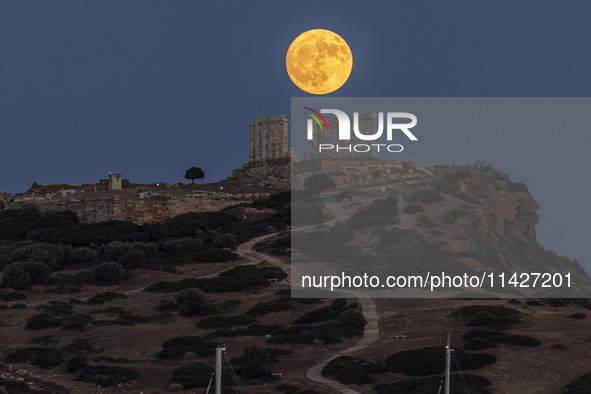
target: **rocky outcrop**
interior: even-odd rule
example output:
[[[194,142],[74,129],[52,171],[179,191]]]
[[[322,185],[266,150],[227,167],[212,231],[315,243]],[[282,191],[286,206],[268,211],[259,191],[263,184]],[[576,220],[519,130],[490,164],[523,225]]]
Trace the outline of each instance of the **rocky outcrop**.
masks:
[[[516,184],[507,179],[503,178],[492,172],[477,172],[458,182],[459,189],[464,193],[476,199],[481,207],[475,208],[472,217],[472,230],[485,240],[494,244],[498,241],[495,234],[502,234],[507,233],[522,239],[535,240],[536,236],[535,226],[540,219],[536,212],[540,206],[527,190],[526,186],[522,184]]]

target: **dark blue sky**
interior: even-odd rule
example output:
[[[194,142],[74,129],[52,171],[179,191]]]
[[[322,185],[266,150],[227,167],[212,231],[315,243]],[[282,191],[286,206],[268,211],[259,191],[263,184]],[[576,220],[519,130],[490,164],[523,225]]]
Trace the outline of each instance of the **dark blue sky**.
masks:
[[[26,190],[33,183],[93,183],[110,171],[122,173],[133,182],[182,181],[185,169],[196,164],[204,169],[208,181],[220,180],[248,160],[248,126],[256,117],[289,112],[291,96],[308,96],[292,84],[285,71],[284,60],[289,43],[300,33],[317,27],[335,31],[347,41],[355,57],[351,78],[334,96],[436,97],[513,96],[591,96],[591,52],[589,48],[591,3],[548,1],[415,1],[411,2],[311,1],[284,2],[276,1],[78,1],[4,1],[0,3],[0,146],[0,191],[17,192]],[[585,249],[589,210],[583,191],[588,189],[587,166],[574,183],[547,188],[530,186],[535,197],[542,202],[542,223],[538,226],[541,240],[547,247],[588,262],[591,256]],[[527,152],[517,158],[492,149],[489,157],[476,157],[509,172],[516,181],[528,182],[528,168],[531,176],[531,156],[544,162],[546,155],[556,160],[564,156],[588,156],[589,136],[569,136],[572,146],[555,134],[560,150]]]

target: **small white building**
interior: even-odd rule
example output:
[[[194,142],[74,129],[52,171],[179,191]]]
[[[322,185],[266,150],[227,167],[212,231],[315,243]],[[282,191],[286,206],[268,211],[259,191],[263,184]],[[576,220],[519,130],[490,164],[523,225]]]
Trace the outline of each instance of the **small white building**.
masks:
[[[107,176],[109,181],[108,186],[108,190],[121,190],[122,188],[122,174],[113,174],[112,172],[108,172]]]

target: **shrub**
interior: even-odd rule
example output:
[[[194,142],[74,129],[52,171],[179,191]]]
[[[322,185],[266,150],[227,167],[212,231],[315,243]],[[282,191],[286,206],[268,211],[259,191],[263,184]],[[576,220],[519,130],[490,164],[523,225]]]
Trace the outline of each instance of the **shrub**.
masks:
[[[31,244],[16,249],[11,253],[11,262],[32,262],[43,263],[48,266],[52,271],[58,268],[60,264],[64,262],[66,258],[65,249],[51,244]]]
[[[190,316],[203,315],[209,312],[211,309],[209,302],[203,292],[197,289],[186,289],[179,292],[175,297],[175,301],[179,308],[179,313],[184,316]]]
[[[567,394],[571,394],[588,393],[591,388],[591,372],[582,375],[567,385],[562,389],[562,393]]]
[[[26,299],[26,295],[20,292],[14,291],[0,290],[0,300],[7,302],[20,300],[25,299]]]
[[[508,181],[507,186],[507,190],[511,192],[518,192],[529,193],[529,191],[527,185],[523,183],[518,183],[510,181]]]
[[[47,336],[38,336],[33,338],[30,342],[31,344],[35,344],[45,346],[54,346],[58,344],[59,343],[59,339],[55,339],[53,335],[49,335]]]
[[[245,365],[242,371],[243,375],[250,379],[256,379],[268,376],[271,372],[263,365],[272,361],[271,357],[265,349],[257,346],[246,347],[243,353],[243,358]]]
[[[372,383],[374,380],[370,375],[374,373],[382,373],[387,372],[386,367],[372,362],[347,356],[340,356],[330,361],[322,370],[322,375],[327,376],[334,376],[340,383],[347,384],[365,384]]]
[[[187,337],[182,337],[174,338],[165,342],[162,344],[163,350],[158,353],[157,357],[161,359],[178,359],[183,357],[188,352],[193,352],[197,357],[206,356],[210,356],[215,354],[216,344],[200,337],[194,336]]]
[[[31,364],[39,366],[44,369],[50,369],[57,366],[61,365],[64,361],[63,354],[60,350],[52,348],[39,348],[39,349],[31,360]]]
[[[92,270],[92,273],[95,283],[99,285],[115,285],[121,283],[125,278],[125,271],[119,263],[115,262],[104,262],[99,265]]]
[[[517,310],[501,306],[478,305],[461,307],[451,314],[451,316],[467,321],[467,326],[485,326],[500,329],[507,329],[513,325],[521,322],[520,315],[522,314]]]
[[[213,243],[215,247],[220,248],[231,248],[235,247],[237,243],[237,239],[236,238],[233,234],[228,233],[224,233],[219,235],[215,238]]]
[[[66,263],[75,265],[82,264],[88,264],[97,261],[98,257],[98,253],[94,250],[88,247],[81,247],[73,250],[70,254]]]
[[[394,354],[386,358],[386,363],[390,371],[396,373],[400,373],[411,376],[424,376],[441,373],[445,367],[445,352],[442,346],[402,351]],[[460,349],[456,349],[455,352],[460,364],[464,370],[474,370],[495,363],[497,360],[495,356],[485,353],[467,353]]]
[[[503,343],[509,345],[514,346],[535,347],[540,345],[542,343],[538,340],[527,336],[519,335],[509,335],[501,339]]]
[[[87,355],[99,353],[101,350],[97,349],[93,346],[91,344],[89,340],[85,338],[77,338],[71,343],[63,349],[66,353],[70,354],[83,355]]]
[[[279,312],[291,309],[293,306],[293,301],[289,298],[281,298],[265,303],[258,303],[246,312],[247,315],[255,317],[264,315],[270,313]]]
[[[205,387],[208,386],[214,368],[210,365],[202,363],[193,363],[174,370],[172,382],[180,384],[186,389]],[[228,374],[222,374],[223,378]]]
[[[9,363],[20,363],[29,362],[33,365],[37,365],[44,369],[50,369],[63,363],[63,354],[60,350],[53,348],[45,348],[41,347],[37,348],[31,347],[33,348],[26,348],[17,350],[6,356],[5,361]]]
[[[62,320],[54,317],[47,313],[42,313],[44,314],[35,315],[29,318],[25,326],[25,329],[36,330],[42,330],[42,329],[58,327],[62,325]]]
[[[350,325],[357,329],[362,330],[367,323],[361,311],[354,309],[349,309],[342,312],[339,317],[338,320],[348,325]]]
[[[117,261],[120,264],[124,267],[131,268],[138,268],[147,262],[147,257],[144,251],[140,249],[134,248],[119,257]]]
[[[385,226],[399,223],[398,215],[399,211],[397,205],[398,201],[395,196],[389,196],[385,199],[377,199],[371,202],[368,207],[365,208],[354,214],[347,222],[348,226],[354,229],[360,229],[377,226]]]
[[[2,286],[21,290],[30,288],[31,285],[40,284],[46,284],[51,274],[51,270],[44,264],[39,262],[16,262],[6,266],[3,271],[4,275],[2,282]]]
[[[104,292],[96,295],[91,298],[87,301],[88,304],[93,305],[101,305],[107,302],[117,299],[126,299],[127,297],[126,295],[122,293],[108,292]]]
[[[574,313],[576,314],[572,314],[568,316],[571,319],[584,319],[586,316],[584,314],[578,313]]]
[[[68,360],[68,361],[66,365],[68,373],[69,372],[75,372],[80,370],[88,366],[87,360],[86,356],[75,356]]]
[[[385,383],[379,384],[373,389],[379,394],[397,394],[414,393],[418,394],[437,393],[441,386],[441,376],[422,378],[416,378],[401,380],[394,383]],[[490,386],[493,382],[481,376],[466,374],[461,375],[452,374],[451,381],[452,393],[471,392],[469,393],[488,394],[492,393],[485,388]],[[454,387],[458,388],[455,391]]]
[[[418,202],[413,202],[405,207],[403,211],[404,213],[409,214],[415,214],[419,212],[423,212],[424,210],[422,204],[421,204]]]
[[[174,301],[170,300],[162,300],[158,306],[155,309],[161,312],[167,312],[174,311],[178,310],[178,306]]]
[[[436,203],[445,201],[442,194],[437,191],[433,190],[420,190],[415,192],[414,192],[411,198],[411,202],[417,200],[423,203]]]
[[[97,365],[84,367],[80,373],[76,378],[77,381],[93,382],[102,387],[116,386],[121,383],[127,383],[137,378],[139,375],[136,371],[131,369],[117,366]]]

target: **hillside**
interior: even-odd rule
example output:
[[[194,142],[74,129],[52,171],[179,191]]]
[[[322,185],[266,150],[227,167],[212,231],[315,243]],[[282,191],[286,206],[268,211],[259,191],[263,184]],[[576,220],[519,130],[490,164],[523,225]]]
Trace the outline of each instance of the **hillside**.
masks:
[[[44,214],[31,205],[19,210],[0,210],[0,255],[3,267],[0,312],[3,339],[0,356],[7,366],[0,383],[13,393],[42,392],[35,387],[26,389],[16,378],[32,383],[32,377],[67,388],[73,393],[125,393],[204,392],[211,376],[215,346],[223,343],[243,393],[328,393],[339,392],[306,377],[309,369],[342,353],[320,370],[324,377],[341,383],[352,393],[430,393],[438,390],[447,331],[471,393],[534,392],[538,393],[585,392],[586,373],[591,371],[590,302],[583,298],[519,298],[520,294],[505,294],[502,299],[480,298],[464,292],[468,299],[405,299],[382,293],[374,294],[379,331],[365,323],[370,319],[357,298],[292,298],[289,248],[297,248],[297,259],[311,259],[353,273],[386,266],[391,255],[413,269],[417,261],[429,267],[451,266],[455,271],[488,269],[497,265],[508,269],[569,271],[588,278],[577,262],[543,249],[534,239],[538,205],[523,184],[512,183],[506,175],[487,167],[437,167],[420,179],[392,181],[367,188],[344,182],[316,197],[295,192],[297,203],[286,193],[217,212],[186,214],[159,223],[142,225],[116,221],[82,225],[68,212]],[[364,331],[377,337],[354,353],[347,351],[363,338]],[[328,254],[317,246],[336,245]],[[454,391],[462,386],[454,372]],[[291,234],[285,229],[292,223],[297,227]],[[233,382],[226,380],[228,394]],[[233,371],[224,369],[228,379]]]

